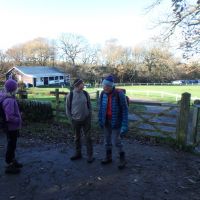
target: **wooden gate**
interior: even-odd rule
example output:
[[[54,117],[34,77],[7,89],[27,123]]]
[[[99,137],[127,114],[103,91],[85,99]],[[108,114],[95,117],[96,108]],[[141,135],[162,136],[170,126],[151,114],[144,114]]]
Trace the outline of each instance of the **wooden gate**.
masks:
[[[190,99],[191,95],[188,93],[183,93],[182,96],[181,101],[176,104],[157,103],[149,102],[143,102],[133,101],[132,103],[136,105],[143,105],[139,107],[136,106],[131,113],[129,117],[130,123],[130,127],[134,131],[148,135],[154,136],[169,137],[175,139],[180,147],[182,147],[188,144],[188,129],[189,123],[190,103]]]
[[[192,126],[192,130],[193,142],[195,145],[199,145],[200,143],[200,104],[194,104],[193,117]]]
[[[129,117],[130,123],[130,127],[134,132],[136,131],[143,134],[154,136],[159,136],[176,138],[176,126],[178,110],[178,105],[174,104],[169,104],[159,103],[149,102],[133,101],[132,103],[136,106],[133,106],[133,111],[130,111]]]

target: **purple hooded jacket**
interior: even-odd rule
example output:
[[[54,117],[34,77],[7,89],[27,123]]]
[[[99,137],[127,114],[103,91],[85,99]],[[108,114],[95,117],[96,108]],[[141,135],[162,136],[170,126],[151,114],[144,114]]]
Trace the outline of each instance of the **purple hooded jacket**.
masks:
[[[3,100],[2,106],[5,113],[7,125],[8,131],[19,130],[21,127],[22,121],[21,116],[17,102],[15,97],[7,97],[7,94],[3,92],[0,92],[0,102],[2,102]]]

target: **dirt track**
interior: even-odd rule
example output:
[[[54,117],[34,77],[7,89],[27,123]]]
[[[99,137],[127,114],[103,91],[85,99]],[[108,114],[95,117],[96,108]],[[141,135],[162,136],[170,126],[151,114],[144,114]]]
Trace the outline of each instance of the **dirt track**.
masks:
[[[100,161],[104,154],[104,147],[101,143],[95,146],[95,155],[96,159],[93,164],[88,164],[85,157],[79,161],[70,162],[69,158],[72,153],[72,146],[64,144],[45,144],[44,142],[20,138],[18,147],[17,156],[25,165],[20,175],[8,175],[4,174],[4,168],[5,138],[0,135],[0,200],[12,199],[23,200],[108,200],[126,200],[130,199],[139,200],[200,200],[200,156],[196,156],[191,154],[174,150],[170,147],[144,143],[136,140],[127,140],[124,142],[128,163],[127,168],[120,172],[117,168],[117,154],[114,155],[114,162],[108,166],[101,166]]]

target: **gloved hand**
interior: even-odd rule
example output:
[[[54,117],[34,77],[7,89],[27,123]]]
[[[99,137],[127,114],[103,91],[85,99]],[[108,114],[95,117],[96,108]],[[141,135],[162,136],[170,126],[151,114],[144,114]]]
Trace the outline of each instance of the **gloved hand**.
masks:
[[[98,122],[99,126],[99,127],[103,129],[104,126],[103,126],[101,122]]]
[[[128,127],[122,126],[120,130],[120,136],[123,137],[125,136],[128,131]]]

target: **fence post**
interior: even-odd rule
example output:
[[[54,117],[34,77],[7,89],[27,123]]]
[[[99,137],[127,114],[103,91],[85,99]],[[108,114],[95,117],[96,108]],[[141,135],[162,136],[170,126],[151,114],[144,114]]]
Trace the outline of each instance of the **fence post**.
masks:
[[[58,121],[59,107],[59,89],[57,89],[59,88],[55,89],[56,103],[56,121]]]
[[[98,107],[99,101],[99,90],[97,90],[96,95],[96,101]]]
[[[198,139],[200,139],[196,137],[198,136],[197,134],[199,121],[200,119],[200,100],[195,100],[194,103],[193,115],[192,120],[193,118],[192,123],[192,135],[193,139],[192,137],[193,144],[196,144]]]
[[[186,145],[187,141],[187,136],[188,128],[189,118],[190,106],[190,102],[191,94],[189,93],[183,93],[181,98],[180,105],[180,110],[178,116],[176,128],[176,136],[177,142],[180,148],[184,147]]]

